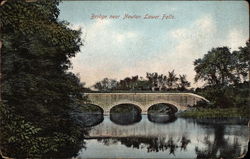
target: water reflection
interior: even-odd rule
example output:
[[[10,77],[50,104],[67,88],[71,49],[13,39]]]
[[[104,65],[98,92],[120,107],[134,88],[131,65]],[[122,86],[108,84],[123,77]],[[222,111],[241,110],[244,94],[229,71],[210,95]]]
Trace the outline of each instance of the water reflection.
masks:
[[[230,138],[229,137],[225,137],[225,126],[221,125],[215,125],[217,126],[213,126],[214,132],[214,136],[213,140],[211,136],[208,132],[208,135],[204,137],[203,141],[205,145],[205,148],[200,148],[197,146],[196,145],[195,150],[197,155],[197,159],[206,158],[220,158],[227,159],[239,157],[241,155],[242,155],[240,147],[241,147],[241,144],[239,142],[238,137],[234,137]]]
[[[152,122],[158,123],[162,123],[166,124],[167,123],[174,122],[176,119],[175,115],[176,109],[175,107],[169,104],[161,103],[153,105],[148,109],[148,120]]]
[[[181,140],[175,140],[171,137],[172,138],[167,139],[164,137],[147,137],[149,138],[143,137],[139,137],[117,138],[113,138],[97,139],[98,142],[102,143],[107,146],[111,145],[112,144],[116,144],[120,142],[121,144],[126,146],[127,147],[135,149],[147,149],[148,154],[150,152],[168,151],[169,153],[170,154],[175,155],[175,152],[177,149],[186,150],[187,145],[190,143],[190,140],[183,136]]]
[[[173,122],[177,119],[175,116],[176,115],[167,115],[153,114],[148,114],[148,120],[152,122],[158,123],[162,123],[164,124],[168,123]]]
[[[83,126],[86,127],[90,127],[95,126],[101,123],[101,121],[102,123],[104,119],[103,114],[99,113],[80,113],[76,114],[75,112],[76,119],[76,123],[77,122]]]
[[[121,125],[128,125],[136,123],[140,121],[141,119],[141,110],[137,106],[130,104],[121,104],[114,107],[110,110],[110,120],[115,123]]]
[[[186,150],[187,149],[187,145],[191,142],[191,140],[186,138],[184,135],[181,140],[181,150]]]
[[[130,125],[141,121],[141,115],[139,114],[133,115],[135,114],[127,113],[111,113],[110,116],[110,120],[115,123],[121,125]]]
[[[71,116],[73,117],[75,122],[79,125],[83,127],[91,127],[99,124],[104,120],[103,113],[103,109],[98,106],[90,104],[85,104],[83,105],[73,112],[72,112]]]
[[[208,125],[200,124],[195,120],[191,120],[178,118],[173,121],[166,124],[157,124],[149,121],[147,115],[142,115],[141,121],[135,124],[125,126],[116,124],[111,121],[111,117],[107,116],[104,117],[104,121],[100,124],[91,128],[88,139],[84,140],[86,141],[87,150],[83,149],[79,152],[79,158],[118,158],[164,158],[198,158],[196,159],[205,158],[234,158],[246,153],[248,137],[248,129],[246,125],[228,125],[212,124]]]

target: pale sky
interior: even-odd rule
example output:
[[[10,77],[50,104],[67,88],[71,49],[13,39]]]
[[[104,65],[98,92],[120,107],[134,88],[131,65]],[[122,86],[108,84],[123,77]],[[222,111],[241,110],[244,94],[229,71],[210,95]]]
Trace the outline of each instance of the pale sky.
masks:
[[[63,1],[60,5],[60,19],[70,22],[75,29],[81,28],[83,32],[82,37],[84,45],[75,58],[72,58],[73,67],[72,72],[80,74],[81,82],[86,82],[86,86],[90,86],[106,77],[118,80],[136,75],[145,77],[146,72],[156,72],[165,74],[174,69],[177,74],[186,74],[188,80],[192,82],[193,87],[197,87],[193,80],[195,75],[193,63],[194,60],[201,57],[214,47],[227,46],[234,50],[241,46],[245,46],[245,43],[249,37],[249,12],[247,2],[243,1],[150,1],[106,1],[102,2],[94,1]],[[141,19],[128,19],[122,20],[125,14],[142,16]],[[108,19],[91,19],[91,14],[100,15],[107,15]],[[159,15],[161,19],[143,19],[145,14],[149,14],[155,16]],[[173,15],[174,19],[161,20],[162,14]],[[120,19],[109,19],[109,15],[120,15]]]

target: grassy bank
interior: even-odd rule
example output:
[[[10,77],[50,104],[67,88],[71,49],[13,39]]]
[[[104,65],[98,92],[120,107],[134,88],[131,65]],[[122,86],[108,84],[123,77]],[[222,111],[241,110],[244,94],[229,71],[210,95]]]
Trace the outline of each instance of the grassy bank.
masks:
[[[202,108],[190,110],[184,112],[180,114],[181,117],[185,117],[200,118],[208,118],[206,117],[213,118],[218,118],[237,117],[241,117],[250,118],[250,113],[249,107],[245,107],[245,108],[210,108]]]

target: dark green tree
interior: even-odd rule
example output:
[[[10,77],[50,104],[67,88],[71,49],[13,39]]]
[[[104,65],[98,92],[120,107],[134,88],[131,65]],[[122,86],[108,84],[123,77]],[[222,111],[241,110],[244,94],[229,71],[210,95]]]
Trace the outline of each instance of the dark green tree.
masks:
[[[248,73],[248,80],[250,80],[250,43],[248,40],[246,43],[246,46],[242,47],[239,47],[239,51],[234,51],[233,53],[235,65],[235,72],[237,76],[239,81],[243,79],[243,80],[247,80],[246,79]]]
[[[195,80],[196,81],[201,80],[205,81],[208,85],[226,85],[232,82],[235,78],[234,74],[232,72],[234,64],[233,65],[233,60],[232,55],[228,47],[217,47],[219,48],[214,48],[206,54],[205,54],[203,58],[200,58],[194,61],[194,66],[195,66],[194,70],[196,71]]]
[[[234,51],[231,53],[228,47],[222,47],[214,48],[206,54],[205,54],[203,58],[198,59],[194,62],[196,74],[195,81],[202,80],[208,85],[196,92],[210,100],[215,106],[223,108],[228,107],[234,107],[240,108],[246,112],[249,112],[249,106],[248,108],[249,98],[249,83],[246,79],[248,73],[249,65],[249,42],[247,42],[245,47],[239,47],[239,51]]]
[[[55,157],[69,157],[77,153],[83,133],[79,126],[75,124],[71,114],[78,106],[82,98],[83,85],[79,81],[78,77],[68,71],[71,66],[70,59],[79,51],[82,44],[80,37],[80,30],[73,30],[68,27],[68,23],[63,21],[58,21],[59,10],[58,8],[59,0],[41,0],[36,2],[28,3],[22,0],[8,0],[0,7],[0,29],[2,46],[1,50],[2,60],[2,98],[4,102],[1,106],[1,152],[9,156],[18,158],[54,156]],[[59,152],[66,148],[71,152],[72,147],[72,154],[64,154]]]

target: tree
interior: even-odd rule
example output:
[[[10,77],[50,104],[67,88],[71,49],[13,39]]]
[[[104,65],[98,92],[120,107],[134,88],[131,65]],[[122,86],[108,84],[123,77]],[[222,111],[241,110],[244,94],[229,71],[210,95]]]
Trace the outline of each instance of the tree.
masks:
[[[233,60],[232,55],[228,47],[217,47],[219,48],[214,48],[206,54],[204,56],[202,59],[200,58],[194,61],[194,66],[195,66],[194,70],[196,71],[195,79],[196,83],[199,80],[203,80],[209,85],[226,85],[232,82],[235,78],[234,74],[232,73],[233,65]]]
[[[137,88],[142,86],[139,84],[140,82],[138,75],[130,77],[127,77],[123,79],[118,82],[117,81],[116,89],[119,90],[135,90],[140,88]]]
[[[233,63],[231,67],[232,68],[231,70],[234,75],[234,78],[232,80],[233,84],[235,85],[241,82],[241,81],[245,81],[246,80],[248,68],[246,63],[245,62],[241,62],[239,58],[239,51],[233,51],[232,55],[233,61]]]
[[[159,76],[157,72],[153,72],[155,73],[146,73],[146,78],[148,79],[151,90],[154,91],[159,88],[159,84],[158,80]]]
[[[103,80],[96,83],[96,85],[95,83],[93,87],[99,90],[100,91],[107,91],[111,90],[116,89],[116,88],[118,84],[118,82],[114,79],[104,78]]]
[[[187,75],[179,75],[179,82],[178,86],[181,91],[182,89],[182,91],[187,89],[187,87],[190,87],[190,82],[187,81],[186,76]]]
[[[148,73],[147,71],[146,75],[146,79],[147,78],[149,82],[149,86],[151,89],[152,91],[155,84],[154,77],[154,73]]]
[[[178,77],[176,77],[176,73],[175,75],[174,70],[170,71],[172,72],[168,72],[167,83],[169,89],[172,89],[177,87],[177,83],[176,82],[178,81]]]
[[[131,81],[131,85],[133,91],[137,86],[138,84],[138,75],[134,76],[132,76]]]
[[[234,52],[236,57],[238,58],[239,72],[243,77],[244,79],[247,75],[247,71],[248,73],[248,80],[250,80],[250,41],[248,40],[245,47],[239,47],[239,51],[236,51]]]
[[[249,43],[248,41],[246,47],[239,47],[239,51],[234,51],[231,53],[228,47],[222,47],[214,48],[206,54],[205,54],[203,58],[195,60],[194,64],[196,73],[195,81],[202,80],[206,82],[207,86],[201,89],[199,94],[205,97],[211,101],[215,106],[223,108],[228,107],[240,107],[243,109],[248,108],[249,98],[249,89],[245,89],[249,87],[249,82],[245,80],[246,78],[249,67]]]
[[[50,156],[54,156],[59,157],[61,150],[66,147],[74,147],[83,136],[82,130],[75,124],[73,119],[70,114],[76,109],[82,99],[83,86],[78,77],[68,71],[71,66],[69,58],[74,56],[80,49],[81,44],[80,34],[80,30],[73,30],[68,27],[68,23],[63,21],[58,21],[59,10],[58,8],[59,0],[45,0],[32,3],[28,3],[18,0],[10,0],[0,7],[0,21],[2,48],[2,84],[2,97],[5,103],[1,104],[1,151],[5,154],[19,158]],[[24,131],[19,131],[19,129],[30,128],[34,131],[30,133]],[[10,112],[5,116],[4,112]],[[71,156],[62,156],[66,158]],[[6,129],[10,127],[14,129]],[[35,138],[40,140],[32,140]],[[17,122],[13,123],[12,120]],[[4,138],[2,134],[5,134]]]
[[[2,66],[2,52],[1,54],[2,46],[3,42],[1,38],[0,39],[0,105],[2,102],[2,82],[1,84],[2,78],[2,68],[1,70]],[[7,1],[6,0],[2,0],[0,3],[0,7],[4,5]],[[0,27],[0,33],[2,29],[2,28],[1,24]],[[2,156],[2,153],[1,154]]]

